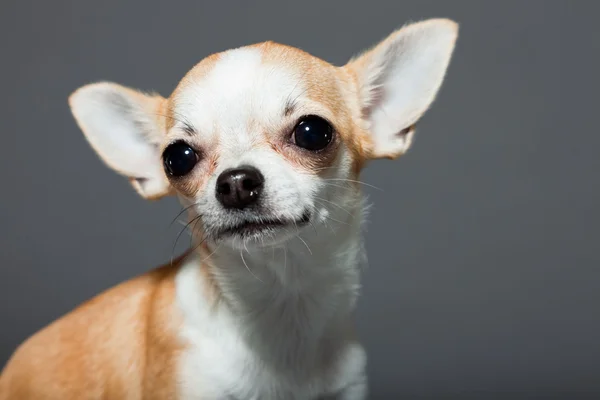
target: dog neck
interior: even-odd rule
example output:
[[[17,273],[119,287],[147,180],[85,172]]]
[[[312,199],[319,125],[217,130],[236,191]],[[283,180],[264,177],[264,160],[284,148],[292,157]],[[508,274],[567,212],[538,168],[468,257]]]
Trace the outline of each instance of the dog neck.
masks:
[[[301,233],[281,246],[238,250],[222,245],[203,249],[204,257],[210,258],[207,266],[221,301],[217,302],[218,309],[229,315],[229,319],[252,352],[257,352],[261,360],[279,371],[293,365],[296,372],[303,363],[306,370],[314,373],[315,368],[325,362],[322,358],[335,356],[335,346],[340,346],[351,337],[351,315],[358,295],[360,266],[364,256],[361,233],[363,218],[362,202],[357,202],[355,206],[336,216],[336,224],[311,224]]]

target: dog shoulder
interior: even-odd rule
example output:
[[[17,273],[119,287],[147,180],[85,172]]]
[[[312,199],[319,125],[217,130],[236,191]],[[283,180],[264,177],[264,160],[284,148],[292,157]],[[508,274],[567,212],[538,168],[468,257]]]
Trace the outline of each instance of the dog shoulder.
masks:
[[[171,373],[177,348],[176,337],[177,314],[174,309],[174,278],[180,263],[181,258],[171,265],[167,265],[120,284],[94,297],[31,336],[16,349],[0,375],[0,400],[60,398],[65,400],[76,399],[141,399],[147,386],[162,385],[162,391],[173,390]],[[159,366],[148,367],[148,358],[161,362]]]

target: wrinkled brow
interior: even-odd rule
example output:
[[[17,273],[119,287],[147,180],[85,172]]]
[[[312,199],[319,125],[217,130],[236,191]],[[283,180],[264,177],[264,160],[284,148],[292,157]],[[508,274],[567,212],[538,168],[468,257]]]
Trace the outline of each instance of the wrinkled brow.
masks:
[[[284,109],[284,116],[286,116],[286,117],[292,114],[294,111],[297,105],[297,101],[294,99],[288,98],[285,104]]]
[[[193,136],[197,133],[194,127],[188,123],[186,122],[185,121],[182,125],[182,130],[189,136]]]

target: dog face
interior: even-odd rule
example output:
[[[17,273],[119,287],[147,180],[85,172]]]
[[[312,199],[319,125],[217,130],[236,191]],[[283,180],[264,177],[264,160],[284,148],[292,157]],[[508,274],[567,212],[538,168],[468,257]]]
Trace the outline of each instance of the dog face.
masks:
[[[457,24],[447,20],[430,20],[406,26],[395,32],[377,46],[339,68],[295,48],[270,42],[234,49],[207,57],[186,74],[169,98],[142,93],[113,83],[96,83],[79,88],[70,98],[71,109],[85,136],[107,165],[129,178],[135,189],[148,199],[177,193],[206,238],[236,246],[269,245],[284,242],[308,226],[337,220],[336,216],[348,210],[344,205],[356,203],[360,196],[357,178],[366,161],[376,158],[395,158],[409,149],[414,133],[414,125],[435,99],[450,60],[457,34]]]

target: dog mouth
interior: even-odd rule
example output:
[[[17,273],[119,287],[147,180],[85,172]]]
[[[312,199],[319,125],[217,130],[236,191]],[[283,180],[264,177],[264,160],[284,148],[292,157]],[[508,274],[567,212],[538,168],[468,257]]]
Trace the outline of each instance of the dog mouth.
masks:
[[[223,237],[245,237],[266,235],[275,233],[279,229],[288,227],[299,228],[309,223],[310,221],[310,213],[306,210],[301,217],[296,219],[288,218],[269,218],[253,220],[246,220],[232,226],[227,227],[222,230],[218,236]]]

